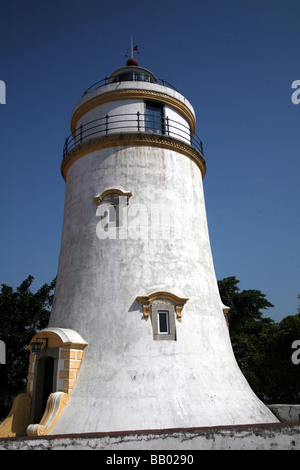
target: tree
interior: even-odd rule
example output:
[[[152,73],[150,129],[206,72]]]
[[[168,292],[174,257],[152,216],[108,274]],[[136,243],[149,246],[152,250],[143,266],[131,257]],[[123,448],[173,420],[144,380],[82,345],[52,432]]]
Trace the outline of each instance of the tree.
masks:
[[[265,351],[266,345],[273,334],[274,322],[271,318],[263,317],[262,311],[273,306],[266,298],[265,294],[258,290],[246,290],[240,291],[238,285],[240,281],[233,276],[218,281],[220,294],[223,302],[226,306],[230,307],[229,318],[229,329],[233,350],[238,363],[244,375],[252,388],[259,397],[265,398],[264,376],[263,369],[268,366],[266,362]]]
[[[273,306],[262,292],[257,290],[246,290],[240,291],[236,277],[232,276],[218,282],[220,294],[224,304],[230,307],[229,324],[229,331],[235,356],[242,371],[255,393],[266,403],[300,403],[300,365],[293,364],[291,357],[293,351],[291,347],[294,340],[300,339],[300,312],[294,316],[288,316],[277,324],[270,318],[264,317],[262,311]]]
[[[6,344],[6,366],[0,366],[1,377],[0,378],[0,416],[5,416],[10,408],[14,397],[25,390],[26,386],[26,379],[28,368],[28,353],[26,348],[34,335],[40,330],[47,326],[51,307],[53,299],[53,292],[55,285],[55,279],[49,284],[45,284],[35,293],[31,293],[31,286],[34,279],[32,275],[27,277],[14,292],[13,288],[5,284],[1,284],[0,299],[0,339]]]
[[[272,369],[265,370],[265,378],[266,388],[269,394],[269,402],[276,403],[281,403],[300,404],[300,364],[295,364],[292,360],[292,355],[294,351],[291,346],[295,340],[300,340],[300,313],[284,317],[276,326],[275,334],[270,342],[269,340],[269,348],[268,352],[272,357]]]
[[[257,325],[263,324],[269,324],[273,322],[270,318],[264,317],[262,310],[273,307],[273,305],[266,299],[266,295],[258,290],[244,290],[241,292],[238,286],[239,282],[234,275],[219,281],[218,284],[220,293],[223,303],[230,308],[229,316],[230,324],[230,331],[232,336],[234,336],[247,332],[255,331]]]

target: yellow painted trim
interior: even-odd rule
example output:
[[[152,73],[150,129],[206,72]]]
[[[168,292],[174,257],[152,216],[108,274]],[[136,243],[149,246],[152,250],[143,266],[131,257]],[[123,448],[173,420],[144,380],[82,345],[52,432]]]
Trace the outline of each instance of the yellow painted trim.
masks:
[[[144,303],[142,303],[144,319],[147,321],[149,320],[150,314],[150,304]]]
[[[177,319],[180,323],[182,320],[182,313],[183,305],[176,305],[175,308]]]
[[[176,305],[184,306],[183,305],[190,299],[186,298],[181,298],[171,293],[163,291],[159,291],[161,292],[156,292],[151,294],[148,296],[140,296],[135,299],[141,304],[142,303],[150,303],[150,304],[157,300],[168,300],[172,302]]]
[[[163,291],[153,293],[148,296],[140,296],[136,298],[137,302],[142,305],[144,317],[147,322],[150,316],[150,307],[152,303],[158,300],[166,300],[171,302],[175,304],[175,310],[178,322],[182,322],[182,310],[185,303],[190,299],[186,298],[181,298],[171,293]]]
[[[21,436],[26,435],[26,429],[29,423],[30,413],[31,397],[29,393],[25,393],[17,396],[14,401],[11,409],[7,417],[0,426],[0,438]]]
[[[64,343],[62,339],[56,332],[44,330],[38,333],[32,338],[28,347],[28,348],[31,352],[31,343],[39,341],[41,341],[41,339],[48,339],[47,348],[57,348],[62,347],[65,349],[83,349],[86,347],[87,343],[75,343],[67,342],[69,343]]]
[[[96,137],[78,145],[68,152],[63,159],[61,166],[61,173],[64,179],[66,180],[69,168],[79,159],[90,153],[104,148],[120,146],[120,147],[133,146],[148,146],[164,148],[178,152],[189,158],[197,165],[201,172],[203,179],[206,171],[206,164],[203,155],[192,146],[178,139],[174,139],[173,137],[164,135],[148,133],[119,133],[117,134],[110,134],[103,136]]]
[[[136,89],[119,89],[97,95],[82,104],[73,114],[71,120],[71,131],[74,136],[77,124],[80,118],[89,111],[94,108],[108,102],[120,100],[128,100],[135,99],[150,100],[168,105],[177,111],[186,119],[193,134],[195,133],[196,126],[195,117],[189,108],[181,101],[174,97],[162,92],[152,90]]]
[[[222,308],[226,323],[227,327],[229,327],[229,314],[230,308],[226,306],[222,306],[224,307]]]
[[[49,395],[45,412],[39,424],[30,424],[27,428],[27,436],[36,436],[47,435],[51,430],[60,416],[63,410],[67,404],[69,400],[69,395],[65,393],[61,392],[55,392]]]
[[[93,199],[98,207],[101,203],[104,197],[105,197],[108,195],[109,195],[118,194],[116,195],[127,197],[127,205],[129,199],[132,195],[132,193],[130,192],[123,192],[122,190],[113,188],[112,189],[108,189],[102,192],[102,193],[95,197]]]

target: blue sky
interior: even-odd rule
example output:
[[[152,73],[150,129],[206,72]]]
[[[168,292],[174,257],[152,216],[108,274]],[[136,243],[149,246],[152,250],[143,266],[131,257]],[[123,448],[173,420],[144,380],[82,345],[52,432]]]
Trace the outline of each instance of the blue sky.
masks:
[[[30,274],[35,277],[34,290],[55,277],[58,264],[63,214],[65,184],[60,174],[63,143],[69,132],[70,113],[85,89],[125,64],[131,35],[139,48],[138,60],[141,65],[172,84],[192,103],[197,115],[197,133],[203,141],[207,168],[204,185],[208,221],[217,279],[233,275],[240,279],[240,289],[260,289],[276,307],[264,313],[277,321],[297,311],[297,296],[300,292],[299,234],[300,106],[292,103],[292,82],[300,79],[299,56],[300,32],[300,0],[155,0],[149,1],[43,0],[2,0],[0,8],[0,24],[1,56],[0,79],[6,83],[6,104],[0,106],[1,165],[0,184],[1,190],[0,281],[15,287]]]

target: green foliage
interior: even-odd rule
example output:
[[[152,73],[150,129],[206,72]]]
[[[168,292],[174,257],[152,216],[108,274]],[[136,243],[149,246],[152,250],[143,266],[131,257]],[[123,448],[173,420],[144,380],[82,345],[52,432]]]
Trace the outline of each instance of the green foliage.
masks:
[[[53,298],[53,292],[55,285],[55,279],[49,284],[44,285],[35,293],[31,293],[31,286],[34,279],[31,275],[27,277],[14,292],[12,287],[2,284],[0,294],[0,339],[5,342],[6,348],[6,366],[0,366],[0,416],[5,414],[10,408],[12,400],[17,394],[23,392],[26,388],[26,379],[28,368],[28,353],[26,349],[30,341],[36,332],[47,326]]]
[[[266,382],[272,403],[278,402],[283,403],[289,403],[300,404],[300,364],[292,364],[291,356],[294,351],[291,347],[295,340],[300,340],[300,313],[293,316],[286,316],[281,322],[277,324],[275,334],[270,342],[270,354],[272,354],[272,365],[274,369],[274,373],[267,373]]]
[[[293,364],[291,357],[293,352],[292,343],[300,338],[300,313],[285,318],[277,324],[270,318],[263,316],[262,310],[274,307],[259,290],[240,290],[238,286],[239,282],[234,276],[218,281],[220,293],[223,303],[231,308],[229,318],[230,325],[229,330],[235,356],[242,371],[255,393],[266,403],[300,403],[300,365]]]

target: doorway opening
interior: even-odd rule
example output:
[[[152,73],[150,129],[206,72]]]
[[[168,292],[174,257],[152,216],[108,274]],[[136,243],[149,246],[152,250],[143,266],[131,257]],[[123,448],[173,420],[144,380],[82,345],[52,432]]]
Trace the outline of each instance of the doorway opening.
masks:
[[[47,351],[42,351],[37,359],[36,380],[34,394],[34,401],[33,399],[34,406],[33,415],[33,419],[35,423],[39,423],[42,418],[46,408],[48,397],[52,393],[56,390],[56,388],[57,357],[53,354],[49,355],[49,349],[45,350]]]

